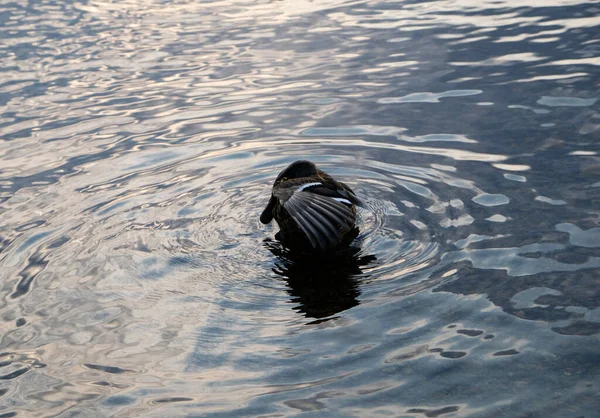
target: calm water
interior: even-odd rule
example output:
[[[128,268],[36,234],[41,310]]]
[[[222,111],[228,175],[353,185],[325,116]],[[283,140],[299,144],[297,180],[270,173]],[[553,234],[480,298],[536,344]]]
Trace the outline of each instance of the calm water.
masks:
[[[600,401],[600,6],[592,0],[460,0],[450,1],[228,0],[209,2],[89,1],[2,3],[0,11],[0,417],[599,417]],[[277,229],[258,222],[275,177],[288,163],[301,158],[310,159],[353,188],[369,207],[360,213],[359,253],[325,266],[295,262],[272,239]]]

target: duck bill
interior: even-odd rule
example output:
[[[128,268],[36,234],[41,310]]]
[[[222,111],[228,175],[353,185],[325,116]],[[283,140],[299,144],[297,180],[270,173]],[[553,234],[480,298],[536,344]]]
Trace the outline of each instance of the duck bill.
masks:
[[[260,217],[260,219],[261,223],[266,224],[270,223],[272,221],[273,217],[273,210],[275,206],[276,202],[276,198],[272,195],[267,206],[262,213]]]

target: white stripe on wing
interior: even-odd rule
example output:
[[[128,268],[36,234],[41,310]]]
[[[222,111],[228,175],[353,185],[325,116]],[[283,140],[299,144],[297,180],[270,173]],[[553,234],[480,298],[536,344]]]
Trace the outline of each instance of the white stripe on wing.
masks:
[[[332,199],[343,203],[349,204],[347,205],[352,205],[352,202],[347,199],[343,198],[334,198]]]
[[[303,185],[296,190],[297,192],[305,190],[307,188],[319,185],[322,185],[322,183],[318,182],[314,182],[312,183],[308,183]]]

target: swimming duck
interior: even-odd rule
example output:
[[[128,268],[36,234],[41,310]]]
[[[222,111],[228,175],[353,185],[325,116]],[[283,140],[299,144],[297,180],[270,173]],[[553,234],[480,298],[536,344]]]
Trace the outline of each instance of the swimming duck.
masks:
[[[278,175],[274,183],[271,196],[267,206],[261,214],[260,221],[264,224],[269,224],[274,217],[281,230],[276,236],[284,245],[291,249],[300,248],[304,250],[323,252],[347,246],[358,234],[358,230],[355,226],[356,214],[356,206],[363,206],[361,201],[348,186],[335,180],[325,172],[317,168],[313,162],[301,160],[291,164]]]

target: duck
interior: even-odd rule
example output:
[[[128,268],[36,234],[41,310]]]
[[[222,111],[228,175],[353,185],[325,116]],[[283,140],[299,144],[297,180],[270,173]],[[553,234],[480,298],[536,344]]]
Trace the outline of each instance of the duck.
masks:
[[[288,248],[311,252],[327,252],[346,247],[358,236],[356,221],[357,207],[365,206],[348,185],[334,179],[316,166],[312,161],[300,160],[292,163],[279,174],[274,182],[270,199],[260,218],[261,223],[269,224],[274,218],[280,229],[275,238]]]

